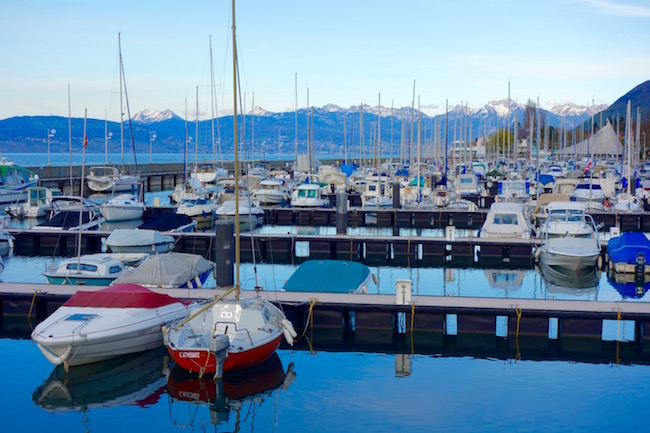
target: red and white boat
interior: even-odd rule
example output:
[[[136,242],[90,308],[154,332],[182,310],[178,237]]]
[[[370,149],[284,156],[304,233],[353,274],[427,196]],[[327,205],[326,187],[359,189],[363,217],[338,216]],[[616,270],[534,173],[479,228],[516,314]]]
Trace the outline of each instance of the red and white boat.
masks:
[[[252,299],[226,300],[214,301],[205,306],[196,308],[191,312],[187,320],[163,328],[163,339],[170,355],[177,365],[190,372],[197,373],[201,376],[209,374],[219,377],[226,371],[232,371],[249,367],[262,363],[274,354],[284,336],[288,343],[292,345],[296,334],[291,322],[287,320],[283,312],[270,302],[260,298]]]
[[[161,326],[187,317],[190,306],[185,302],[167,295],[158,293],[134,284],[120,284],[96,291],[78,291],[49,317],[37,325],[32,333],[31,337],[48,360],[55,365],[75,366],[97,362],[127,354],[145,351],[162,346]]]

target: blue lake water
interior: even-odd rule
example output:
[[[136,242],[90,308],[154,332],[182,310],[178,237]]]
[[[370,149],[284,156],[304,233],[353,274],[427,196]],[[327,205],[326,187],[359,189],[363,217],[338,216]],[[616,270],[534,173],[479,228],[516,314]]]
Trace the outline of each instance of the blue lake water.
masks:
[[[249,370],[237,377],[225,377],[219,394],[217,384],[208,379],[191,378],[170,366],[163,352],[153,352],[140,361],[129,358],[83,371],[70,370],[67,383],[45,359],[31,341],[0,338],[0,369],[5,372],[5,392],[2,397],[3,431],[19,432],[50,431],[134,432],[153,431],[331,432],[336,431],[391,432],[397,431],[492,432],[496,431],[577,432],[646,431],[650,416],[646,408],[650,393],[650,366],[617,364],[613,356],[610,362],[592,363],[558,360],[527,360],[525,350],[519,359],[497,359],[478,356],[414,355],[376,353],[279,350],[274,365]],[[288,370],[296,374],[283,377]]]

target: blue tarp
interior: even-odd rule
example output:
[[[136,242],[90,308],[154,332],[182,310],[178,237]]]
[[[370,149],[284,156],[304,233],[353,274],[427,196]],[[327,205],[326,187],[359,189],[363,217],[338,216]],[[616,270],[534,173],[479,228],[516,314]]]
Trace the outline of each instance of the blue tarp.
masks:
[[[350,293],[356,291],[359,287],[368,277],[370,273],[369,267],[361,263],[341,260],[308,260],[300,265],[294,273],[284,285],[283,289],[287,291],[302,292],[323,292]]]
[[[646,258],[645,262],[650,264],[650,241],[643,233],[631,232],[623,232],[620,236],[612,238],[608,241],[607,252],[610,261],[617,263],[635,264],[637,255],[637,254],[644,253]]]
[[[348,177],[350,177],[352,173],[358,169],[358,166],[354,163],[349,163],[341,166],[341,171]]]
[[[539,183],[542,185],[547,185],[547,184],[555,182],[555,179],[553,175],[551,174],[541,174],[541,173],[537,176],[539,176]]]

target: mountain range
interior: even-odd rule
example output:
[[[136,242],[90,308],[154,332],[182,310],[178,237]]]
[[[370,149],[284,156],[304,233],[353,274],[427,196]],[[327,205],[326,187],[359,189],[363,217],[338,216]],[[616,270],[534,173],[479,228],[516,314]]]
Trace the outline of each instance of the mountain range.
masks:
[[[450,108],[446,114],[431,116],[410,107],[391,108],[366,105],[343,108],[333,104],[297,110],[297,145],[299,154],[305,152],[310,141],[314,152],[321,154],[333,151],[340,153],[345,141],[349,152],[360,152],[360,128],[363,132],[364,149],[367,153],[378,140],[377,130],[381,131],[382,152],[396,152],[401,143],[410,143],[411,133],[415,137],[420,124],[424,143],[440,137],[446,120],[449,125],[449,139],[460,138],[462,124],[464,137],[471,135],[472,139],[505,127],[508,117],[519,124],[520,136],[526,136],[529,113],[534,112],[534,103],[530,101],[524,105],[505,99],[491,102],[477,109],[459,105]],[[142,110],[134,115],[131,122],[124,121],[124,152],[131,152],[132,146],[140,153],[147,153],[151,146],[154,152],[184,152],[186,141],[189,154],[197,152],[205,158],[210,158],[220,150],[224,154],[232,154],[232,115],[214,119],[214,150],[212,144],[212,120],[198,121],[199,139],[196,143],[197,122],[185,120],[171,111]],[[68,118],[57,116],[21,116],[0,120],[0,151],[5,152],[47,152],[47,129],[55,129],[56,133],[49,139],[51,152],[69,152]],[[241,145],[245,151],[254,154],[283,153],[294,154],[296,150],[296,112],[271,113],[255,106],[254,112],[245,116],[244,127],[240,126],[244,139]],[[608,119],[624,118],[627,101],[631,101],[635,113],[638,106],[642,113],[650,112],[650,81],[646,81],[619,98],[610,106],[581,106],[571,103],[553,106],[550,110],[539,109],[539,119],[551,128],[573,129],[581,125],[590,129],[592,118],[598,126],[601,114]],[[120,124],[97,119],[87,119],[88,152],[103,153],[107,144],[109,152],[119,152],[121,148]],[[82,147],[83,119],[73,118],[71,122],[73,151]],[[647,119],[641,126],[642,131],[650,130]],[[109,132],[110,138],[105,140],[105,127]]]

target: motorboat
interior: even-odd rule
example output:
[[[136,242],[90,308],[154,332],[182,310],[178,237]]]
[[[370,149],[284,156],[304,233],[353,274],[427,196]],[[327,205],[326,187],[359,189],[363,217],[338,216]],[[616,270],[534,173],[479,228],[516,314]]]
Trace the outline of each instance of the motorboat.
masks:
[[[197,228],[203,228],[212,226],[213,223],[216,218],[215,214],[220,205],[211,200],[203,198],[191,198],[189,199],[185,199],[180,202],[174,212],[177,214],[186,215],[197,221]]]
[[[576,237],[593,237],[594,233],[594,228],[587,211],[587,206],[586,202],[565,201],[551,201],[546,204],[546,216],[544,224],[540,228],[540,237],[548,236],[553,237],[569,236]]]
[[[137,190],[137,185],[140,181],[140,177],[136,175],[131,175],[121,174],[117,168],[112,166],[95,166],[89,168],[89,173],[86,177],[86,183],[89,189],[95,192],[108,192],[112,191],[117,192],[133,191]]]
[[[285,180],[281,179],[274,178],[270,179],[265,179],[260,182],[260,186],[252,193],[252,199],[261,205],[277,205],[287,203],[289,199],[289,194],[286,188]]]
[[[49,188],[38,186],[34,186],[25,189],[24,192],[26,198],[26,202],[20,202],[14,203],[7,207],[6,210],[13,218],[45,218],[52,212],[52,197],[61,195],[58,189],[54,190]]]
[[[8,255],[14,247],[14,243],[15,239],[13,235],[6,230],[0,229],[0,257]]]
[[[170,235],[165,235],[155,230],[137,229],[114,229],[104,242],[105,246],[111,251],[115,253],[148,253],[152,254],[165,253],[172,250],[175,244],[175,238]]]
[[[158,214],[154,215],[148,220],[139,225],[137,228],[143,230],[155,230],[163,232],[194,232],[197,225],[197,221],[187,215],[171,213],[173,214]]]
[[[486,238],[511,238],[530,239],[532,231],[532,227],[527,216],[526,217],[524,206],[520,203],[500,202],[496,202],[491,205],[484,222],[479,232],[479,237]]]
[[[145,206],[143,202],[137,199],[131,194],[119,194],[101,205],[100,206],[100,212],[107,222],[127,221],[141,219],[145,210]]]
[[[330,201],[326,191],[323,185],[311,183],[302,183],[297,186],[292,193],[290,202],[292,207],[309,207],[313,208],[330,207]]]
[[[117,357],[95,363],[66,368],[62,365],[57,365],[46,380],[32,394],[33,401],[37,406],[52,411],[86,411],[98,408],[108,408],[126,405],[144,407],[155,405],[167,386],[167,378],[165,374],[165,349],[159,348]]]
[[[630,232],[624,232],[617,236],[610,238],[607,245],[607,260],[609,268],[618,273],[644,274],[650,270],[650,241],[644,233]]]
[[[170,200],[176,203],[180,203],[184,200],[199,199],[206,199],[209,197],[210,193],[197,178],[189,178],[185,183],[176,185],[170,196]]]
[[[301,264],[283,286],[283,290],[295,292],[320,292],[343,293],[367,293],[370,282],[373,281],[374,276],[370,271],[369,267],[361,263],[342,260],[307,260]]]
[[[539,259],[542,264],[559,271],[580,274],[585,272],[590,268],[597,266],[601,251],[598,230],[591,215],[585,212],[586,205],[582,203],[570,202],[552,202],[547,205],[548,209],[548,216],[544,227],[541,232],[542,244],[539,250]]]
[[[9,161],[4,156],[0,160],[0,205],[6,205],[25,200],[24,190],[37,185],[39,180],[38,176],[29,170],[14,163]]]
[[[598,178],[588,179],[584,178],[581,182],[577,184],[571,196],[572,200],[577,201],[604,203],[606,197]]]
[[[509,178],[498,182],[498,192],[495,197],[495,201],[500,202],[515,202],[524,203],[530,200],[530,181],[526,179],[519,179]]]
[[[116,279],[113,284],[120,284],[124,283],[137,284],[149,288],[202,288],[208,278],[215,268],[215,263],[207,260],[200,255],[183,253],[169,252],[162,254],[148,255],[138,266],[127,270]]]
[[[362,206],[369,208],[393,208],[393,202],[390,189],[390,177],[384,174],[380,175],[374,174],[365,178],[365,189],[361,195],[362,202]]]
[[[32,227],[32,229],[39,230],[98,230],[104,219],[101,215],[99,207],[94,203],[84,198],[77,196],[61,196],[56,196],[52,198],[52,210],[48,220]]]
[[[50,284],[94,285],[97,286],[108,286],[126,270],[139,264],[147,255],[142,253],[138,254],[122,254],[96,253],[66,259],[57,264],[51,263],[47,265],[43,274]]]
[[[166,325],[186,317],[191,308],[187,303],[167,295],[154,292],[141,286],[129,284],[120,284],[96,291],[78,291],[51,315],[35,327],[31,337],[48,361],[56,365],[74,366],[93,363],[128,354],[146,351],[158,347],[162,344],[161,326]]]
[[[481,188],[476,174],[472,172],[462,173],[457,175],[454,182],[454,190],[458,197],[476,196],[481,194]]]
[[[215,213],[218,219],[235,221],[235,215],[238,211],[239,219],[240,230],[245,231],[251,230],[262,225],[264,221],[265,211],[255,204],[245,199],[239,199],[239,208],[236,213],[236,207],[235,200],[228,200],[223,202],[216,211]]]
[[[200,377],[207,374],[219,377],[225,372],[238,370],[260,364],[273,355],[280,344],[284,335],[289,344],[293,344],[296,333],[291,322],[286,319],[283,312],[266,299],[258,298],[228,300],[220,299],[192,309],[187,319],[162,328],[164,342],[173,361],[185,370],[198,373]]]

